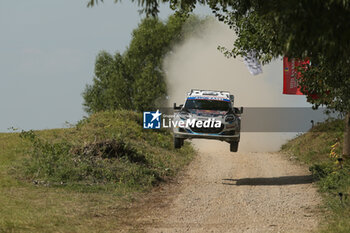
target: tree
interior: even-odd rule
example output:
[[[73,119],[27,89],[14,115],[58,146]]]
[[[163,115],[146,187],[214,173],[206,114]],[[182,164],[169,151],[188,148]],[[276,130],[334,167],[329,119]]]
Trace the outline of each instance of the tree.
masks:
[[[128,67],[129,75],[133,77],[133,82],[132,86],[133,90],[133,104],[136,110],[142,111],[151,109],[155,107],[157,99],[165,98],[166,94],[166,90],[165,77],[162,66],[163,57],[169,52],[171,43],[173,42],[180,32],[183,21],[182,17],[170,17],[166,24],[155,18],[148,18],[144,19],[137,29],[133,31],[132,40],[128,49],[125,53],[125,61]],[[174,22],[176,29],[170,34],[168,29]]]
[[[237,32],[238,38],[235,42],[235,48],[231,51],[225,51],[228,56],[246,55],[247,51],[254,50],[260,60],[266,63],[280,56],[286,56],[301,59],[309,59],[311,63],[306,70],[301,69],[302,77],[299,84],[306,95],[308,100],[316,106],[323,105],[344,113],[348,113],[345,119],[346,124],[344,138],[343,154],[349,158],[350,154],[350,83],[350,61],[349,57],[350,51],[350,12],[349,1],[306,1],[300,0],[278,1],[264,1],[254,0],[248,1],[236,0],[229,6],[236,10],[228,10],[227,5],[213,7],[215,14]]]
[[[100,52],[96,59],[95,68],[95,75],[92,85],[87,85],[83,94],[85,110],[90,113],[106,110],[123,109],[128,109],[140,111],[149,110],[159,106],[161,100],[166,98],[166,87],[165,76],[162,65],[163,59],[171,49],[175,43],[180,43],[184,35],[182,28],[188,16],[182,16],[180,13],[169,17],[167,21],[163,22],[156,18],[145,18],[132,33],[132,39],[128,48],[123,54],[117,53],[113,56],[105,51]],[[191,22],[201,21],[192,15]]]
[[[96,59],[95,66],[95,75],[92,85],[88,85],[83,93],[84,103],[85,110],[89,113],[98,112],[98,111],[115,109],[130,109],[131,95],[130,82],[131,84],[130,76],[128,76],[126,70],[122,55],[121,56],[118,52],[114,57],[107,52],[103,51],[98,54]]]
[[[255,51],[259,59],[264,63],[269,63],[272,59],[285,56],[301,59],[310,59],[311,65],[304,71],[300,85],[305,91],[308,101],[318,106],[323,104],[330,108],[346,113],[350,112],[350,80],[349,72],[350,62],[349,58],[350,50],[350,0],[326,0],[322,1],[290,0],[286,1],[266,0],[188,0],[165,0],[161,2],[169,2],[171,7],[185,12],[193,10],[198,3],[209,5],[219,20],[223,21],[233,29],[238,36],[234,44],[234,49],[230,51],[221,48],[227,56],[234,56],[245,55],[250,51]],[[137,1],[143,8],[147,15],[157,15],[159,6],[158,1],[153,0]],[[347,114],[345,121],[346,125],[343,154],[350,157],[350,115]],[[90,7],[99,0],[89,0]],[[312,98],[317,94],[318,98]]]

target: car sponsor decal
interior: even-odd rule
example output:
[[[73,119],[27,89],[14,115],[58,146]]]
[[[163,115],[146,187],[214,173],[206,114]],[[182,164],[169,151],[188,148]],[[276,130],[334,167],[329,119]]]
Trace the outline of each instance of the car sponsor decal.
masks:
[[[230,102],[230,99],[225,98],[221,97],[211,96],[194,96],[186,98],[189,100],[197,99],[206,100],[216,100],[221,101]]]

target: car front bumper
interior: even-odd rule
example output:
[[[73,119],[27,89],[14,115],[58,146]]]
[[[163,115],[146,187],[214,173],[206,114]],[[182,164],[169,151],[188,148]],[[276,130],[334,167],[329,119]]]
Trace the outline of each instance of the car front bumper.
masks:
[[[201,138],[204,139],[211,139],[229,142],[239,141],[240,139],[240,134],[239,132],[233,135],[229,135],[211,134],[206,133],[186,132],[174,132],[174,137],[178,138],[187,139]]]

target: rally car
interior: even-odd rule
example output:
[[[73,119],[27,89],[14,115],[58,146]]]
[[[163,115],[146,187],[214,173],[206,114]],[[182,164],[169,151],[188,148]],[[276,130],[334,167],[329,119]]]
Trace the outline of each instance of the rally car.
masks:
[[[174,102],[174,107],[175,111],[174,118],[175,123],[173,128],[174,140],[174,148],[181,148],[185,139],[199,138],[220,140],[230,143],[230,152],[237,152],[240,139],[241,118],[240,117],[243,112],[243,106],[239,109],[234,107],[234,96],[226,91],[196,90],[192,90],[187,94],[187,98],[184,105],[177,106]]]

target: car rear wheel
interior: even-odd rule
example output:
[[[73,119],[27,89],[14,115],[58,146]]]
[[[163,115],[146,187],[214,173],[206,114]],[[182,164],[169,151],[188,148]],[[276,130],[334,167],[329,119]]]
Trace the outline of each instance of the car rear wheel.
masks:
[[[183,144],[183,139],[174,137],[174,148],[177,149],[181,148],[181,147]]]
[[[231,142],[230,145],[230,151],[233,152],[237,152],[238,150],[238,148],[239,142]]]

